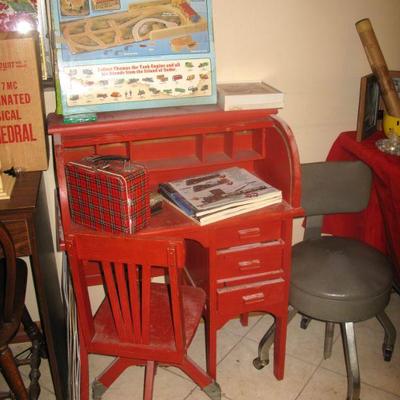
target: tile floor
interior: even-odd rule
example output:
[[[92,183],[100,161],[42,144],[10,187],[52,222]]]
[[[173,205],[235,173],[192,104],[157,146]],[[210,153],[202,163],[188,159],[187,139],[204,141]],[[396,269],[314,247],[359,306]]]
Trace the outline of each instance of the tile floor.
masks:
[[[346,374],[341,341],[338,328],[336,333],[332,356],[329,360],[323,360],[322,354],[324,327],[322,323],[313,320],[307,330],[302,330],[299,326],[299,318],[293,319],[288,329],[287,358],[284,381],[278,381],[274,378],[271,365],[257,371],[252,365],[252,360],[256,355],[258,342],[272,321],[269,315],[253,315],[247,328],[242,327],[238,320],[230,321],[218,334],[218,381],[221,387],[223,400],[278,400],[345,400],[347,387]],[[361,400],[400,400],[400,340],[390,363],[384,362],[381,353],[383,331],[376,319],[356,324],[356,334],[362,383],[361,392]],[[154,400],[208,400],[207,396],[179,371],[173,368],[159,368],[156,376]],[[143,368],[133,367],[127,370],[103,396],[103,400],[142,399]],[[40,399],[55,399],[47,363],[43,362],[40,382],[42,389]],[[202,324],[192,344],[190,354],[196,360],[204,366],[204,352],[203,347],[204,335]],[[400,296],[393,292],[387,311],[400,336]],[[94,356],[90,358],[91,375],[96,376],[109,361],[106,357]],[[0,388],[6,386],[0,377]],[[24,369],[25,379],[28,372]],[[17,351],[20,345],[13,349]]]

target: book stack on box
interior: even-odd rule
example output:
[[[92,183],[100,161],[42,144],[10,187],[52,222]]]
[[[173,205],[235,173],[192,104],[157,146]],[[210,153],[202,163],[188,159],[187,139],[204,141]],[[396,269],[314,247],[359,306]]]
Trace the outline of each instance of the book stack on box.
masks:
[[[233,167],[202,175],[195,176],[160,184],[159,191],[171,205],[186,215],[199,225],[205,225],[254,210],[282,202],[282,192],[257,177],[245,169],[237,167]]]
[[[282,108],[284,105],[284,94],[280,91],[269,85],[263,82],[241,82],[237,83],[230,83],[220,84],[217,86],[218,96],[218,105],[225,111],[257,109],[265,109]]]

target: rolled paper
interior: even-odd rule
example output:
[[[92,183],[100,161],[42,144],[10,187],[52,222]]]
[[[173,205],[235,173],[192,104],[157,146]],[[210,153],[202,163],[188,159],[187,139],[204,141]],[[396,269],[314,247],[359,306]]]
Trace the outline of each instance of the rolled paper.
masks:
[[[387,112],[391,115],[396,117],[400,117],[400,99],[397,93],[393,80],[390,75],[388,68],[371,23],[369,19],[364,19],[359,21],[355,24],[366,54],[367,58],[372,70],[378,81],[380,87],[381,93]]]

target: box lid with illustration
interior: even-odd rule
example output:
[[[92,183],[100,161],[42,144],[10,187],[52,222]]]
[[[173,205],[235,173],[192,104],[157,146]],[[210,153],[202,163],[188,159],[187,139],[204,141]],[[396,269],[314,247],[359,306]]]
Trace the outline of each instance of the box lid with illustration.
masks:
[[[211,0],[146,0],[51,0],[58,82],[57,95],[59,113],[67,115],[91,112],[216,103],[215,64],[211,10]]]

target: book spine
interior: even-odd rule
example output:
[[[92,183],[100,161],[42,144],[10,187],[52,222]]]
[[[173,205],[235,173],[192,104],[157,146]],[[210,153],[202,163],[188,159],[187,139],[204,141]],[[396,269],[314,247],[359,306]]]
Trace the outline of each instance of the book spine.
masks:
[[[196,211],[183,197],[168,185],[162,184],[159,185],[159,190],[162,195],[163,195],[177,206],[186,214],[190,216],[194,216]]]

